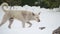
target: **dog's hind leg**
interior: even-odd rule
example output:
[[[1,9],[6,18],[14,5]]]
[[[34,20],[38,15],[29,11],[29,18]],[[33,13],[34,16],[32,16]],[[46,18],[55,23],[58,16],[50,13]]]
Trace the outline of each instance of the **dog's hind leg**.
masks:
[[[14,18],[12,17],[10,18],[9,19],[9,23],[8,28],[11,28],[11,26],[13,22]]]
[[[9,16],[5,14],[3,17],[2,22],[1,21],[0,25],[1,27],[4,23],[5,24],[9,17],[7,17]]]

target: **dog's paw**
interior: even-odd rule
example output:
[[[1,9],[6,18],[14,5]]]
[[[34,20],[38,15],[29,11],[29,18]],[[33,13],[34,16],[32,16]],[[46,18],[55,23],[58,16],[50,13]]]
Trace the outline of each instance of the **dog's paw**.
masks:
[[[9,29],[11,29],[11,26],[8,26]]]

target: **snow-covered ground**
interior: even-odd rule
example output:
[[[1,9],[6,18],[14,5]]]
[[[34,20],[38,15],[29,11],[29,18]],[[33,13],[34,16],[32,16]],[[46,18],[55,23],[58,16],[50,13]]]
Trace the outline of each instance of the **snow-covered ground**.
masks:
[[[60,8],[50,9],[41,8],[38,6],[39,7],[32,6],[34,7],[31,7],[27,5],[26,5],[22,7],[20,6],[14,6],[14,9],[13,8],[12,6],[11,10],[24,10],[32,11],[36,13],[37,13],[41,12],[40,16],[41,22],[37,23],[39,22],[30,22],[33,24],[32,27],[28,28],[28,25],[26,23],[26,28],[22,28],[22,24],[21,21],[19,21],[15,19],[13,25],[12,23],[12,28],[10,30],[8,27],[9,22],[7,21],[8,22],[1,27],[0,28],[0,34],[52,34],[53,30],[54,30],[60,26],[60,11],[59,13],[60,9],[59,11]],[[0,24],[2,19],[2,18],[4,14],[3,10],[2,10],[0,6]],[[47,27],[45,29],[41,30],[40,31],[39,27]],[[6,9],[7,9],[7,8],[6,7]],[[8,9],[9,11],[9,8]]]

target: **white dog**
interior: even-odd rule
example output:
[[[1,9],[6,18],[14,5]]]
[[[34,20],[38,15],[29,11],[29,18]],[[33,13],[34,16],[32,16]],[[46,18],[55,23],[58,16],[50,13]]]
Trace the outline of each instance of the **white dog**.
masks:
[[[6,10],[5,11],[4,6],[8,7],[8,4],[6,3],[2,3],[1,6],[5,13],[3,17],[2,21],[0,25],[1,26],[6,23],[7,20],[9,20],[9,22],[10,22],[8,27],[11,28],[12,22],[13,24],[14,19],[18,19],[18,20],[22,21],[23,27],[25,27],[25,23],[27,23],[31,25],[29,26],[30,28],[32,24],[30,22],[30,20],[37,20],[35,21],[40,22],[39,15],[40,14],[36,14],[30,11],[22,10],[18,11],[14,10]]]

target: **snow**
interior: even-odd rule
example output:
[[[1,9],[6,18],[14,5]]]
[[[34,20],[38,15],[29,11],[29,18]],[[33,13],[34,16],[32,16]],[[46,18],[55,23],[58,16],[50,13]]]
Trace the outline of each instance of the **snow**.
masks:
[[[14,9],[13,8],[12,6],[11,10],[25,10],[31,11],[37,13],[41,12],[40,16],[39,14],[41,21],[42,22],[37,23],[39,22],[30,22],[33,24],[32,27],[28,28],[28,27],[27,23],[25,28],[22,28],[22,22],[15,19],[11,27],[11,29],[8,28],[8,26],[9,22],[7,20],[6,24],[5,24],[1,27],[0,28],[0,34],[52,34],[53,30],[54,30],[60,26],[60,11],[59,13],[60,9],[59,11],[60,7],[59,8],[49,9],[41,8],[38,6],[39,7],[33,6],[32,7],[30,6],[26,5],[22,7],[20,6],[14,6]],[[0,23],[4,14],[3,10],[1,9],[1,5],[0,8]],[[47,27],[45,29],[41,30],[40,31],[39,27]],[[6,7],[6,9],[7,9],[7,8]],[[9,8],[8,9],[9,11]]]

